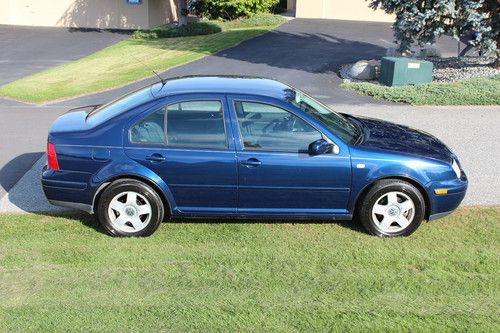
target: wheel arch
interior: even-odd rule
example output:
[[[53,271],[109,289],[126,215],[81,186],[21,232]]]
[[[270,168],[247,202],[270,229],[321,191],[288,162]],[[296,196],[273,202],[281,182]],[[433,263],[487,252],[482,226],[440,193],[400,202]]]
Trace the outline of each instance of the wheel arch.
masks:
[[[95,208],[97,207],[99,200],[102,194],[107,187],[115,181],[122,179],[132,179],[143,182],[148,185],[158,194],[161,199],[166,211],[171,217],[172,213],[172,205],[169,200],[167,195],[164,191],[160,186],[150,179],[146,177],[133,174],[125,174],[121,175],[118,175],[108,179],[101,184],[97,189],[94,195],[92,203],[92,211],[95,212]]]
[[[384,180],[392,179],[401,180],[409,183],[416,187],[419,191],[424,199],[425,209],[424,219],[428,220],[431,210],[431,204],[428,192],[426,191],[424,186],[420,183],[411,177],[401,176],[393,175],[395,176],[385,176],[374,180],[363,188],[358,194],[356,198],[353,202],[353,212],[357,209],[359,200],[360,202],[366,194],[373,186],[373,185],[379,181]]]

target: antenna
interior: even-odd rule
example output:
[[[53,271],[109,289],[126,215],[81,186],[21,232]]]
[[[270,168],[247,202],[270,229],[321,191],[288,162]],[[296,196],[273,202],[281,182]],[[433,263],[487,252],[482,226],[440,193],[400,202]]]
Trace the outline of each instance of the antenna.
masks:
[[[162,87],[160,89],[164,87],[167,82],[167,80],[162,78],[157,72],[147,65],[142,61],[136,57],[132,54],[129,54],[130,56],[140,63],[146,68],[152,72],[159,78],[161,83],[162,83]]]
[[[166,84],[167,80],[163,79],[157,72],[152,69],[150,69],[160,80],[160,81],[162,84],[162,89],[165,84]]]

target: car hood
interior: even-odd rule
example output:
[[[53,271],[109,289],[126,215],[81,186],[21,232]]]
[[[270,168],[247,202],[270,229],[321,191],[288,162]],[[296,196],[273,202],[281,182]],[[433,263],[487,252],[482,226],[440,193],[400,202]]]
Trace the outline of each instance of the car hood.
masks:
[[[361,146],[376,148],[397,152],[417,155],[421,157],[425,157],[440,160],[446,162],[450,162],[454,156],[450,149],[438,139],[430,134],[423,131],[381,120],[375,119],[356,117],[355,119],[363,129],[364,139],[358,144]]]

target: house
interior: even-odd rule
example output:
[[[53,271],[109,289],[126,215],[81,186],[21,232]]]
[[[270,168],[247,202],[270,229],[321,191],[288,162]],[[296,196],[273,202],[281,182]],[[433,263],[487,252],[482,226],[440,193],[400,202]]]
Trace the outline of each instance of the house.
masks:
[[[168,23],[177,20],[175,5],[175,0],[52,0],[48,1],[34,0],[0,0],[0,24],[39,26],[50,26],[111,29],[126,29],[149,28]]]
[[[365,21],[388,22],[394,22],[394,16],[387,14],[381,10],[377,10],[375,11],[368,6],[369,3],[365,0],[287,0],[287,9],[295,12],[295,16],[298,18],[316,18],[331,19],[348,20]]]
[[[0,0],[0,24],[39,26],[53,26],[83,28],[118,29],[128,29],[149,28],[177,21],[176,4],[177,0],[52,0],[48,1],[36,0]],[[368,3],[364,0],[287,0],[288,9],[295,12],[295,16],[299,18],[318,18],[351,20],[392,22],[394,18],[380,10],[375,11],[368,7]]]

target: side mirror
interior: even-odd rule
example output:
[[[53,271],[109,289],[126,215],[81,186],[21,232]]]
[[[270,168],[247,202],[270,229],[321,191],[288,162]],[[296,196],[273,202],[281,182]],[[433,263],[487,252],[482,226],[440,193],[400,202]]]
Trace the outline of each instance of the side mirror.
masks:
[[[310,144],[308,148],[309,155],[316,156],[314,155],[319,155],[327,153],[333,150],[335,145],[326,141],[326,140],[322,139],[318,139]]]

